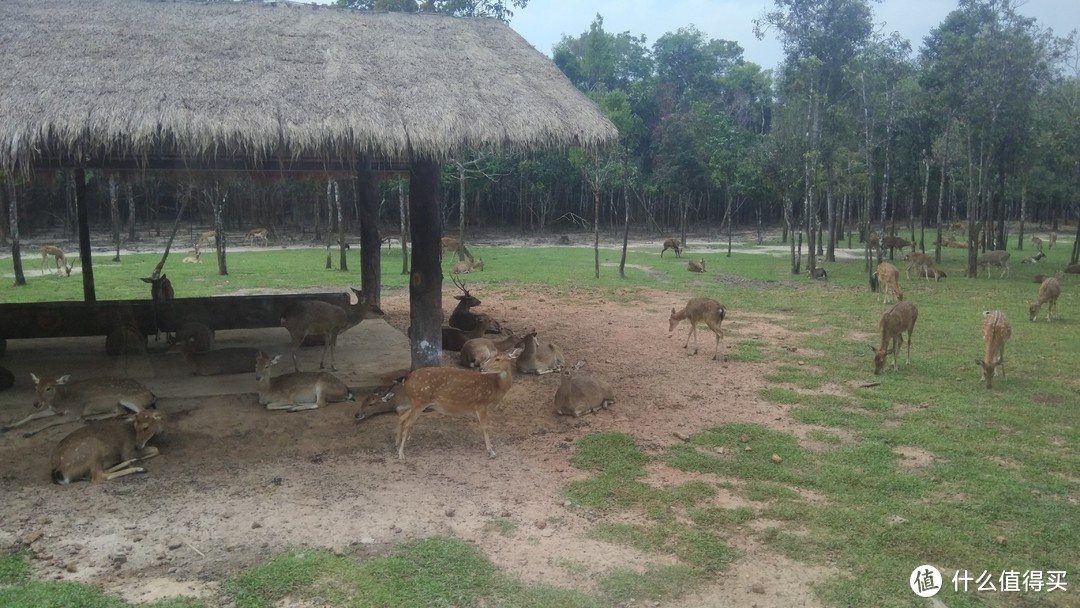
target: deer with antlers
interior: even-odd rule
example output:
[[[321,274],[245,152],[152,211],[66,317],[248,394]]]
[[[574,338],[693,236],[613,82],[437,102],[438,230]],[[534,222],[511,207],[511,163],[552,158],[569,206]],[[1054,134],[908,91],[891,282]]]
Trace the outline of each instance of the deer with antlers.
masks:
[[[466,332],[472,332],[486,323],[486,331],[497,333],[501,331],[501,325],[488,314],[473,312],[470,308],[481,305],[481,301],[470,293],[466,287],[466,283],[451,275],[452,282],[462,293],[453,297],[458,301],[448,320],[449,326]]]
[[[46,245],[42,247],[42,263],[41,274],[45,274],[48,264],[49,257],[52,256],[56,269],[58,275],[63,268],[64,276],[70,276],[73,267],[68,262],[64,251],[59,247],[51,245]]]
[[[709,298],[690,298],[683,309],[677,312],[673,306],[669,319],[669,338],[673,335],[675,330],[683,320],[689,320],[690,328],[684,348],[688,348],[690,338],[693,337],[695,345],[694,354],[699,353],[696,335],[697,325],[704,322],[715,335],[716,345],[713,360],[719,360],[719,345],[723,337],[721,326],[726,316],[726,308],[718,302]]]

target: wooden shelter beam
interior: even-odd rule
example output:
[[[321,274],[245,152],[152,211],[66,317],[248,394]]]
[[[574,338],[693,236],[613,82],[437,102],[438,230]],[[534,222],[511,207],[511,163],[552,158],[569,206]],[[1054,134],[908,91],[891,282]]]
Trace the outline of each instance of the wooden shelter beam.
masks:
[[[410,302],[410,343],[412,369],[441,366],[442,339],[441,328],[443,315],[441,302],[442,274],[440,255],[441,221],[439,209],[438,190],[440,171],[438,163],[430,159],[413,159],[410,177],[409,205],[411,221],[411,240],[413,245],[412,266],[409,286]]]
[[[217,158],[202,160],[168,155],[145,158],[121,157],[95,157],[79,160],[66,157],[47,156],[35,158],[32,163],[33,170],[69,170],[78,167],[114,172],[135,171],[139,172],[158,171],[162,172],[173,171],[192,173],[211,173],[218,177],[223,171],[250,174],[279,173],[283,174],[312,173],[343,177],[355,175],[355,166],[350,160],[343,158],[302,157],[297,159],[272,157],[257,161],[247,158]],[[388,158],[369,159],[368,163],[376,174],[398,175],[409,171],[407,162]]]
[[[85,172],[82,167],[76,167],[75,172],[75,191],[79,240],[79,252],[82,268],[82,277],[85,302],[96,302],[96,297],[88,215],[86,193],[86,183]]]

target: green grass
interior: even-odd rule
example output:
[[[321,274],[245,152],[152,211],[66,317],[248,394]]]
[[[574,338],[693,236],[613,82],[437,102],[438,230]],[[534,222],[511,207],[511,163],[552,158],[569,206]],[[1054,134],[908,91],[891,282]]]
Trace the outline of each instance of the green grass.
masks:
[[[787,258],[747,254],[706,254],[708,274],[687,273],[684,260],[659,258],[658,251],[631,250],[626,263],[647,267],[650,272],[629,268],[625,280],[609,265],[593,280],[591,249],[553,248],[476,248],[487,269],[467,277],[470,284],[498,290],[508,299],[528,302],[543,287],[545,298],[636,303],[654,288],[671,292],[671,306],[680,306],[688,295],[714,297],[728,307],[729,365],[761,365],[769,385],[757,397],[781,406],[814,444],[811,450],[792,433],[753,424],[735,423],[697,431],[688,442],[640,450],[632,433],[602,433],[584,438],[574,448],[570,462],[589,475],[566,486],[564,495],[573,507],[599,516],[588,536],[679,561],[653,570],[681,585],[658,584],[657,577],[617,569],[603,574],[594,594],[519,583],[508,578],[473,548],[453,539],[429,539],[405,545],[391,557],[363,561],[319,551],[290,552],[227,583],[238,607],[270,605],[288,595],[325,605],[612,606],[645,599],[671,600],[739,560],[730,536],[748,535],[797,560],[827,565],[842,573],[817,584],[818,596],[830,606],[925,606],[907,590],[906,576],[917,564],[934,563],[950,578],[952,570],[1074,570],[1080,559],[1080,459],[1076,412],[1080,280],[1066,274],[1055,322],[1027,322],[1026,304],[1037,292],[1031,276],[1058,270],[1061,263],[1032,265],[1014,264],[1008,279],[961,279],[965,251],[946,250],[942,265],[950,277],[938,283],[900,278],[906,298],[919,307],[910,363],[874,376],[868,346],[877,347],[877,322],[887,305],[869,291],[863,262],[826,263],[831,281],[825,284],[790,275]],[[350,273],[323,270],[323,250],[274,250],[229,254],[230,276],[218,277],[213,264],[183,265],[171,261],[166,269],[179,296],[205,296],[253,288],[341,287],[358,284],[358,263]],[[0,606],[127,606],[90,589],[68,584],[31,582],[24,557],[0,558]],[[1003,309],[1013,323],[1013,336],[1006,349],[1006,375],[989,391],[979,381],[981,311]],[[131,255],[116,263],[97,258],[98,299],[147,298],[149,289],[135,278],[149,275],[158,255]],[[950,587],[939,596],[948,606],[1075,606],[1075,580],[1068,594],[953,594]],[[26,287],[0,286],[2,301],[81,300],[80,281],[39,275],[31,262]],[[648,483],[648,464],[693,471],[696,480],[664,488]],[[767,317],[787,335],[783,343],[742,332],[746,313]],[[398,250],[383,254],[383,282],[388,288],[405,287]],[[729,510],[712,502],[721,486],[753,504]],[[618,263],[619,251],[602,250],[601,263]],[[662,323],[668,312],[664,305],[651,313]],[[901,453],[923,454],[913,467]],[[10,260],[2,260],[0,272],[10,272]]]

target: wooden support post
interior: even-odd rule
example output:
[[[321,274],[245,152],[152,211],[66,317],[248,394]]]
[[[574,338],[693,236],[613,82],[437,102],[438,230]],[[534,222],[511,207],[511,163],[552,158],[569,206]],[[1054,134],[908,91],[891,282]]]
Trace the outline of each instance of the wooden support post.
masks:
[[[441,244],[441,223],[438,190],[440,172],[438,163],[429,159],[413,159],[411,163],[409,199],[413,250],[410,282],[411,360],[413,369],[424,367],[438,367],[441,363],[442,340],[441,327],[443,314],[441,300],[442,269],[440,264]]]
[[[78,226],[79,248],[82,270],[82,276],[85,302],[96,302],[96,296],[92,258],[86,194],[86,182],[84,170],[80,167],[75,169],[76,203]]]

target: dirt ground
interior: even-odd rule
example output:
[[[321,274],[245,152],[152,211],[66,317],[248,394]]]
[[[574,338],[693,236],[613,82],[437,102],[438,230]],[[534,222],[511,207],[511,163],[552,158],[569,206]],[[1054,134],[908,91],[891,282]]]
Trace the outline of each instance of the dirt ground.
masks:
[[[570,360],[587,359],[589,370],[615,387],[617,402],[611,409],[577,419],[557,416],[552,405],[558,376],[515,376],[513,387],[491,418],[496,459],[488,459],[476,421],[426,413],[415,426],[402,462],[393,454],[394,415],[383,415],[354,424],[358,404],[347,403],[302,413],[267,412],[258,406],[253,392],[215,396],[161,398],[159,405],[170,416],[167,432],[156,442],[163,455],[147,462],[148,473],[101,484],[54,485],[48,482],[48,456],[54,444],[70,430],[53,429],[27,440],[14,432],[0,435],[0,547],[30,546],[36,577],[87,582],[139,602],[180,594],[200,596],[215,605],[223,602],[216,582],[289,547],[314,546],[379,553],[403,540],[449,534],[472,542],[508,573],[525,580],[584,589],[593,584],[580,565],[596,574],[614,566],[640,568],[670,559],[583,538],[600,515],[565,503],[560,493],[569,481],[586,476],[568,463],[574,442],[599,431],[628,432],[648,453],[658,453],[681,437],[714,425],[735,422],[757,422],[804,437],[808,429],[791,421],[783,407],[757,399],[770,364],[711,361],[713,338],[703,326],[700,355],[690,355],[682,348],[688,327],[685,323],[669,338],[667,316],[691,294],[655,291],[629,305],[603,300],[587,291],[526,300],[511,292],[475,289],[484,310],[518,332],[536,327],[541,338],[560,343]],[[732,568],[695,593],[664,606],[817,607],[811,584],[838,571],[791,561],[767,549],[755,533],[771,524],[757,519],[729,541],[744,553]],[[795,339],[766,316],[731,310],[722,351],[741,340],[762,340],[772,349],[794,348]],[[382,297],[387,323],[402,330],[408,322],[407,293],[391,291]],[[655,484],[679,484],[695,476],[653,464],[649,478]],[[735,494],[721,489],[714,502],[727,508],[752,504]],[[28,402],[0,408],[0,421],[9,422],[30,410]],[[448,315],[454,301],[448,289],[443,301]],[[306,361],[317,361],[318,349],[305,351]],[[510,534],[496,519],[514,523]],[[282,353],[288,339],[279,328]],[[613,516],[634,522],[635,514]]]

